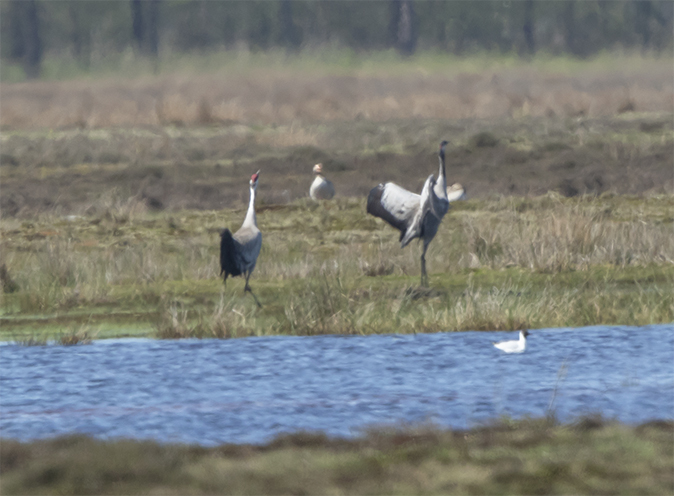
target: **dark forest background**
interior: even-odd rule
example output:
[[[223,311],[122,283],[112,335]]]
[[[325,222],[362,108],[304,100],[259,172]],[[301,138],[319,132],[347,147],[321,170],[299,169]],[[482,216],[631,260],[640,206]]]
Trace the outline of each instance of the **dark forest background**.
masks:
[[[1,30],[1,54],[3,61],[21,65],[27,78],[39,77],[42,60],[50,56],[71,55],[84,70],[95,60],[127,51],[152,58],[167,53],[186,53],[227,49],[245,49],[257,51],[279,48],[291,51],[328,46],[343,47],[358,51],[394,49],[404,56],[419,50],[445,51],[461,56],[476,52],[513,53],[526,57],[541,52],[552,55],[566,54],[585,58],[602,51],[631,50],[658,52],[672,49],[674,3],[670,1],[625,0],[509,1],[382,0],[376,1],[247,0],[243,1],[177,0],[60,0],[9,0],[0,2]]]

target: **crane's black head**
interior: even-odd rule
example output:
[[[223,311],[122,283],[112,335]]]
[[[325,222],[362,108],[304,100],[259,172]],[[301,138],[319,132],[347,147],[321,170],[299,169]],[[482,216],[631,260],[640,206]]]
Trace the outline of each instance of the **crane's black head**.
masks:
[[[250,186],[254,188],[256,188],[258,180],[258,175],[259,177],[260,170],[259,170],[251,176],[250,182]]]
[[[445,153],[445,149],[448,142],[447,140],[443,140],[440,144],[439,152],[438,155],[441,160],[443,163],[444,165]]]

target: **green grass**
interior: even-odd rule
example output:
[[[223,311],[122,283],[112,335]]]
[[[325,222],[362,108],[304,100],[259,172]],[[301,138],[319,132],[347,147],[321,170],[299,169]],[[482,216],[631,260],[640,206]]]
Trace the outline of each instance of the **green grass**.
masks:
[[[136,79],[168,74],[181,74],[185,75],[223,73],[247,74],[270,70],[278,72],[333,75],[348,74],[394,76],[414,71],[426,74],[476,73],[488,70],[512,70],[527,68],[549,73],[561,73],[572,74],[585,70],[622,71],[628,66],[633,73],[654,60],[666,63],[671,57],[668,53],[661,56],[655,54],[603,52],[585,59],[564,55],[556,55],[540,52],[532,58],[523,59],[516,54],[496,54],[485,52],[472,53],[466,57],[456,56],[445,51],[423,50],[412,56],[401,57],[395,50],[357,52],[348,48],[322,47],[318,49],[305,49],[298,53],[289,53],[284,50],[270,50],[263,52],[252,52],[245,50],[217,50],[201,53],[180,54],[169,52],[161,55],[156,61],[142,56],[132,56],[127,52],[100,57],[84,67],[70,56],[53,54],[45,58],[42,64],[41,79],[47,81],[58,81],[115,78]],[[21,65],[3,60],[2,83],[24,82],[25,78]]]
[[[638,426],[629,426],[589,416],[567,425],[559,425],[548,419],[502,420],[491,425],[464,431],[448,431],[430,426],[373,429],[356,439],[331,439],[322,434],[302,433],[281,436],[266,445],[224,445],[212,448],[183,445],[163,445],[147,441],[96,441],[83,436],[70,436],[28,443],[2,440],[2,494],[431,494],[671,494],[674,490],[674,424],[670,421],[654,421]]]
[[[639,325],[674,322],[674,240],[671,215],[672,197],[664,196],[643,199],[617,196],[565,198],[552,194],[540,197],[473,200],[459,203],[449,212],[427,255],[431,288],[419,288],[419,248],[415,243],[401,251],[394,229],[366,214],[363,201],[343,198],[321,206],[303,200],[286,205],[258,209],[258,223],[263,233],[263,247],[251,284],[264,307],[258,310],[252,297],[243,293],[243,280],[231,279],[225,288],[218,276],[219,227],[239,225],[243,211],[185,211],[166,214],[135,212],[127,205],[93,216],[68,220],[46,215],[30,221],[2,221],[3,249],[8,271],[18,290],[3,294],[0,335],[7,339],[35,339],[62,334],[94,336],[231,337],[281,334],[286,335],[400,333],[583,326],[605,324]]]

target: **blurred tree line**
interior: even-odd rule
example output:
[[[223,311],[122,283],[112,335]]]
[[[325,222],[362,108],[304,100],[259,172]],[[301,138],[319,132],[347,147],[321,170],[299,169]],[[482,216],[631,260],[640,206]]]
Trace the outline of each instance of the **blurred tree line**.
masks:
[[[422,0],[347,1],[329,0],[260,0],[222,1],[200,0],[61,0],[4,0],[0,3],[1,55],[3,60],[22,63],[27,77],[38,77],[41,60],[48,55],[70,53],[84,68],[94,59],[129,50],[154,58],[164,51],[171,52],[242,48],[261,50],[279,47],[292,51],[325,45],[342,46],[357,50],[395,49],[405,56],[422,49],[444,50],[459,55],[477,51],[514,52],[526,57],[540,51],[584,57],[602,50],[627,49],[659,51],[672,49],[674,5],[670,0],[565,0],[554,1],[514,0],[482,1]]]

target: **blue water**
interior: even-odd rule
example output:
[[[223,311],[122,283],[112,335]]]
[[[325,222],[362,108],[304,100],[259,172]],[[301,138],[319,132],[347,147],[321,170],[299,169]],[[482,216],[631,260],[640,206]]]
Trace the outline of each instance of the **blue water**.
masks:
[[[225,442],[262,443],[281,433],[308,430],[349,437],[370,426],[423,422],[463,429],[505,414],[516,417],[545,415],[554,396],[553,407],[560,421],[595,412],[633,424],[657,418],[674,418],[674,324],[638,328],[598,327],[530,331],[527,351],[521,355],[504,355],[490,344],[492,340],[517,339],[517,333],[476,332],[354,337],[333,336],[161,341],[141,339],[102,340],[83,346],[22,346],[10,344],[0,345],[0,437],[26,440],[76,432],[103,438],[147,438],[165,442],[184,442],[213,445]]]

